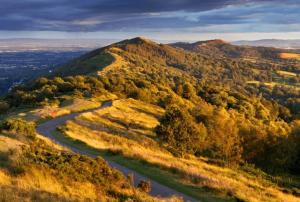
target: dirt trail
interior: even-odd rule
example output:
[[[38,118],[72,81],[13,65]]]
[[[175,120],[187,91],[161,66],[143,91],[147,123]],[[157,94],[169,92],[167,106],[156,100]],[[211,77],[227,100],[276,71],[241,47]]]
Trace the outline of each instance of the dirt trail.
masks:
[[[62,125],[67,121],[74,118],[82,113],[89,112],[100,109],[103,109],[112,105],[112,101],[109,101],[104,103],[101,107],[95,109],[87,110],[83,112],[78,113],[74,113],[58,117],[41,124],[37,126],[37,132],[40,134],[49,138],[56,143],[68,148],[74,152],[89,156],[94,157],[96,156],[87,152],[74,147],[69,144],[62,143],[58,140],[52,135],[55,130],[61,125]],[[198,200],[193,199],[193,198],[179,192],[163,185],[144,176],[130,169],[108,159],[105,159],[110,166],[122,172],[124,175],[133,174],[134,180],[135,185],[141,181],[141,180],[150,181],[152,186],[152,190],[151,190],[150,194],[154,196],[169,197],[174,195],[181,197],[185,200],[183,201],[188,201],[193,202]]]

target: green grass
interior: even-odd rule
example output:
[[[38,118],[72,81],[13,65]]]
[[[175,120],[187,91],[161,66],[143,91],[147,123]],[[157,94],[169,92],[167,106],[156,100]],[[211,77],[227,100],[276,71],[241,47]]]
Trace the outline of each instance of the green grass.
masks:
[[[77,60],[63,66],[59,68],[55,71],[56,74],[63,75],[73,75],[88,74],[92,74],[103,69],[105,67],[109,65],[114,61],[114,57],[109,53],[105,52],[102,52],[92,57],[88,56],[85,57],[87,58],[80,58],[80,60]]]
[[[234,201],[236,200],[225,195],[228,193],[222,193],[222,191],[209,189],[209,188],[184,184],[181,182],[177,176],[172,174],[146,162],[128,158],[111,152],[107,150],[102,150],[96,149],[79,140],[76,140],[64,135],[58,131],[54,131],[52,134],[55,139],[62,143],[66,145],[77,149],[84,152],[85,154],[97,156],[101,156],[107,159],[115,162],[119,164],[137,172],[149,178],[175,190],[182,193],[205,202],[217,202]]]

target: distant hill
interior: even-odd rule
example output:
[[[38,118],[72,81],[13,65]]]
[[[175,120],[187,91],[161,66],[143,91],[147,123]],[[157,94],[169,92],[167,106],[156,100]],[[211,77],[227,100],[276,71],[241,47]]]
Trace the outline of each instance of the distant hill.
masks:
[[[300,49],[300,40],[288,40],[270,39],[262,39],[264,40],[248,41],[247,40],[231,42],[235,45],[240,45],[257,46],[272,47],[276,48],[289,49]]]
[[[272,59],[276,59],[280,58],[280,53],[284,52],[284,50],[272,48],[273,47],[262,47],[242,46],[234,45],[219,39],[215,40],[203,41],[199,41],[194,43],[175,43],[170,45],[181,48],[213,57],[218,57],[218,58],[222,57],[237,58],[257,58]]]

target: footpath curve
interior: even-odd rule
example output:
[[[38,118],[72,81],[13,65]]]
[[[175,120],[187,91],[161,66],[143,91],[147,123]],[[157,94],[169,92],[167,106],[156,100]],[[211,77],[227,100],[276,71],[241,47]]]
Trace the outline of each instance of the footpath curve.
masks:
[[[58,139],[53,136],[53,132],[55,132],[58,127],[62,125],[67,121],[73,119],[82,113],[89,112],[96,110],[103,109],[112,105],[112,101],[108,101],[103,103],[101,107],[94,109],[87,110],[82,112],[78,112],[65,115],[52,119],[37,126],[37,131],[39,134],[49,138],[54,142],[67,148],[71,150],[76,153],[89,156],[94,158],[96,156],[86,151],[81,150],[75,147],[70,144],[60,142]],[[185,201],[190,202],[194,202],[199,201],[191,197],[172,189],[138,173],[135,171],[121,165],[115,162],[105,158],[106,162],[112,167],[122,172],[124,175],[133,174],[134,180],[135,185],[142,180],[146,181],[150,181],[152,188],[150,194],[153,196],[159,196],[164,197],[177,196],[181,197]]]

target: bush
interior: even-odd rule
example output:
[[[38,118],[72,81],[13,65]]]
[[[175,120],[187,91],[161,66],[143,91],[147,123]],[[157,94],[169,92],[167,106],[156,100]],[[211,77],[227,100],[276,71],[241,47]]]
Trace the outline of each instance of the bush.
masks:
[[[4,101],[0,101],[0,113],[2,113],[6,112],[9,108],[9,104],[8,103]]]
[[[151,183],[148,181],[141,180],[138,185],[137,188],[142,191],[146,193],[149,193],[151,190]]]
[[[187,153],[195,153],[200,150],[201,144],[204,140],[206,136],[206,127],[202,124],[196,124],[191,116],[188,111],[181,109],[177,106],[173,105],[174,106],[168,107],[166,112],[163,118],[161,119],[160,124],[156,129],[157,135],[159,139],[168,144],[171,150],[176,154],[181,156]]]
[[[35,125],[34,123],[25,121],[26,120],[18,119],[8,119],[7,121],[6,119],[2,125],[2,129],[18,134],[27,136],[28,137],[34,138],[36,134]]]

